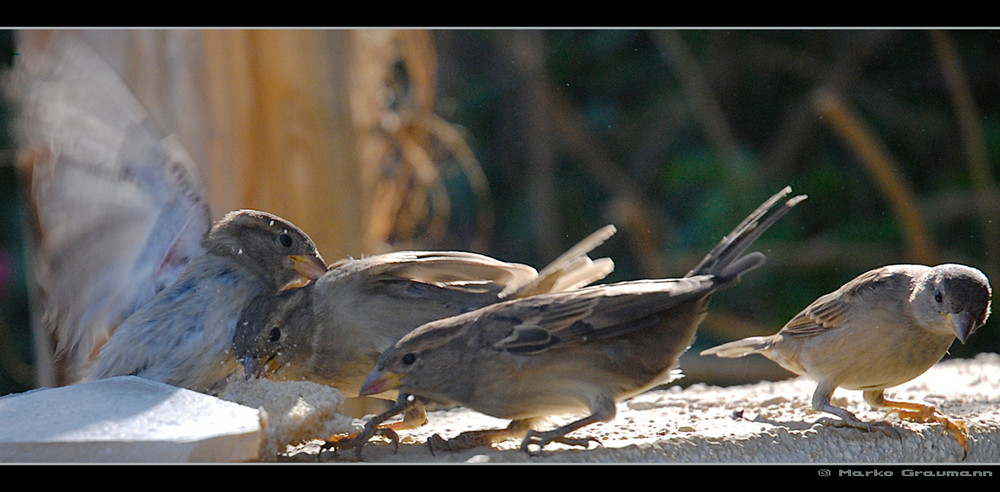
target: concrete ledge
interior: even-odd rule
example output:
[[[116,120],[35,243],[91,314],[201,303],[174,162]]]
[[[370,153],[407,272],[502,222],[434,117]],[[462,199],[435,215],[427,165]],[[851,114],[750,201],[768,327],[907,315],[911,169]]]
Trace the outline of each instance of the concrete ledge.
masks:
[[[209,396],[136,377],[120,377],[65,387],[35,390],[0,398],[0,462],[90,463],[103,462],[233,462],[257,460],[263,434],[262,414],[257,410]]]
[[[932,403],[948,416],[960,418],[970,427],[969,453],[966,459],[953,436],[944,433],[941,424],[904,422],[888,417],[900,429],[900,438],[818,423],[827,416],[813,411],[808,403],[815,384],[803,378],[724,388],[696,385],[683,389],[676,387],[649,392],[619,404],[619,414],[613,422],[586,427],[573,435],[597,437],[603,445],[584,450],[551,444],[540,456],[530,456],[515,449],[519,443],[510,440],[492,449],[484,447],[456,453],[439,452],[432,456],[424,442],[434,432],[448,438],[466,430],[503,426],[507,423],[462,408],[429,413],[429,424],[413,431],[401,431],[402,444],[396,454],[387,443],[375,443],[364,448],[363,461],[381,463],[475,462],[480,463],[797,463],[997,463],[1000,459],[1000,355],[983,354],[973,359],[944,361],[915,380],[887,391],[891,397]],[[858,392],[839,390],[834,395],[834,403],[855,412],[862,420],[886,420],[886,412],[871,410]],[[305,444],[278,458],[287,461],[355,461],[353,452],[327,453],[317,456],[318,441]]]
[[[890,397],[934,403],[944,414],[964,420],[971,430],[968,456],[964,459],[956,440],[938,424],[891,421],[899,428],[900,437],[822,425],[825,415],[811,411],[809,401],[814,385],[804,378],[722,388],[697,384],[683,389],[675,387],[652,391],[619,404],[615,421],[586,427],[574,435],[595,437],[602,442],[586,450],[551,444],[542,454],[532,457],[518,450],[514,439],[489,448],[431,454],[424,442],[435,432],[449,438],[463,431],[506,426],[506,422],[462,408],[430,412],[428,425],[400,433],[402,442],[396,454],[388,443],[376,442],[364,448],[363,461],[377,463],[858,463],[896,464],[1000,462],[1000,354],[983,354],[973,359],[944,361],[917,379],[888,391]],[[60,388],[37,390],[0,398],[0,462],[243,462],[247,461],[354,462],[353,451],[318,454],[319,438],[351,430],[363,422],[343,416],[344,398],[335,389],[310,383],[239,382],[224,396],[228,401],[131,376]],[[838,390],[833,401],[869,421],[886,419],[885,412],[868,409],[859,392]],[[568,420],[553,419],[552,426]]]

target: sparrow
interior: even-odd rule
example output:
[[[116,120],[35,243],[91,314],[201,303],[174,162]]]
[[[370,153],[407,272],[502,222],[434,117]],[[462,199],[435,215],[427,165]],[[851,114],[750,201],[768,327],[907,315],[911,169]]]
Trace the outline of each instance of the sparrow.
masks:
[[[610,258],[591,259],[587,254],[614,234],[615,228],[609,225],[588,236],[540,271],[528,265],[504,262],[481,254],[456,251],[401,251],[356,259],[350,258],[334,263],[327,273],[308,286],[261,296],[245,308],[237,327],[234,348],[236,357],[243,361],[246,378],[264,377],[274,380],[306,380],[335,387],[349,398],[358,398],[361,385],[380,354],[408,332],[427,322],[471,311],[490,304],[539,293],[572,290],[605,278],[614,268]],[[426,422],[421,408],[393,428],[411,428]]]
[[[45,46],[21,45],[12,70],[4,75],[4,94],[15,109],[12,127],[19,153],[19,167],[29,186],[27,204],[31,219],[32,316],[42,338],[51,339],[59,373],[52,376],[54,385],[120,374],[139,374],[182,385],[201,387],[220,371],[215,367],[175,367],[174,359],[217,359],[223,352],[217,341],[229,336],[230,345],[239,311],[257,294],[314,280],[327,269],[309,236],[289,222],[263,212],[240,210],[228,214],[213,225],[197,165],[173,136],[165,136],[114,69],[87,42],[68,31],[56,31]],[[168,353],[168,347],[204,350],[213,353]],[[207,337],[215,341],[199,347],[194,340]],[[213,376],[194,374],[204,368]],[[116,341],[108,342],[121,329]]]
[[[470,312],[430,322],[408,333],[383,353],[361,387],[360,395],[373,395],[394,389],[400,393],[396,407],[405,408],[405,401],[428,401],[461,406],[511,422],[506,428],[469,431],[447,441],[435,434],[428,442],[433,448],[458,449],[486,445],[508,437],[522,438],[520,448],[530,454],[552,442],[586,447],[593,438],[569,439],[567,434],[590,424],[614,420],[617,402],[677,379],[678,357],[689,348],[714,292],[734,284],[742,275],[762,265],[766,257],[758,251],[742,255],[752,242],[806,196],[794,197],[775,210],[771,209],[792,191],[786,187],[757,208],[682,278],[629,281],[508,300]],[[587,416],[544,432],[534,426],[545,417],[581,411]]]
[[[962,343],[986,322],[990,312],[991,288],[986,276],[979,269],[959,264],[943,264],[935,266],[902,264],[885,266],[865,272],[834,291],[820,297],[795,316],[777,334],[745,338],[702,351],[701,355],[735,358],[759,353],[797,375],[804,375],[818,382],[811,401],[813,409],[840,417],[836,424],[869,431],[892,429],[886,421],[875,424],[863,422],[852,413],[831,403],[832,394],[838,388],[862,391],[865,401],[874,408],[888,408],[907,420],[940,422],[954,435],[966,454],[968,429],[962,421],[953,421],[942,415],[933,406],[916,402],[890,400],[883,395],[885,390],[916,378],[942,359],[956,338]]]
[[[239,373],[242,366],[233,353],[233,342],[240,314],[251,301],[262,294],[293,288],[302,281],[317,279],[327,268],[310,238],[292,224],[266,212],[242,210],[229,213],[215,225],[202,242],[204,252],[191,259],[176,280],[145,303],[119,325],[101,349],[92,367],[91,378],[96,379],[125,375],[135,375],[211,394],[220,394],[229,376]]]

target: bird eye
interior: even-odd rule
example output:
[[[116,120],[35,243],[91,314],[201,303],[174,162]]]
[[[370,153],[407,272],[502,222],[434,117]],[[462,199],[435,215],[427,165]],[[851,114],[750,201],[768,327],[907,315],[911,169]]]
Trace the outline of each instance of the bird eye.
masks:
[[[942,292],[939,290],[935,292],[935,294],[934,298],[936,302],[941,303],[943,299]]]
[[[401,360],[405,365],[409,365],[416,361],[416,355],[412,353],[408,353],[403,356]]]
[[[287,247],[291,247],[293,242],[291,236],[284,232],[279,234],[277,238],[278,242],[283,246],[287,248]]]
[[[269,332],[268,338],[269,342],[277,342],[281,337],[281,330],[277,327],[273,327]]]

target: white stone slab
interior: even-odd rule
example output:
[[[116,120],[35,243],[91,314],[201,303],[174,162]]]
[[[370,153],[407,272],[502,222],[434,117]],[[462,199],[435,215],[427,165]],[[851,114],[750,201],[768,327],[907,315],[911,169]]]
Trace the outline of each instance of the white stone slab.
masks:
[[[0,462],[90,463],[101,462],[133,463],[138,462],[237,462],[257,459],[264,431],[261,414],[258,410],[203,394],[132,376],[126,376],[58,388],[39,389],[0,398]]]

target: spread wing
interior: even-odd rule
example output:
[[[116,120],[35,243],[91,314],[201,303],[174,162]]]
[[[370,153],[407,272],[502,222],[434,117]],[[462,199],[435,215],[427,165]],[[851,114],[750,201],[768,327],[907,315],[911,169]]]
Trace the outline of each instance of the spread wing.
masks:
[[[200,241],[210,226],[210,216],[196,166],[173,139],[163,137],[118,74],[81,39],[57,32],[45,47],[21,46],[12,71],[6,80],[6,95],[17,110],[13,123],[24,176],[30,180],[30,209],[34,223],[32,268],[41,314],[40,322],[55,336],[58,351],[77,367],[88,359],[118,323],[174,279],[189,258],[201,252]]]

